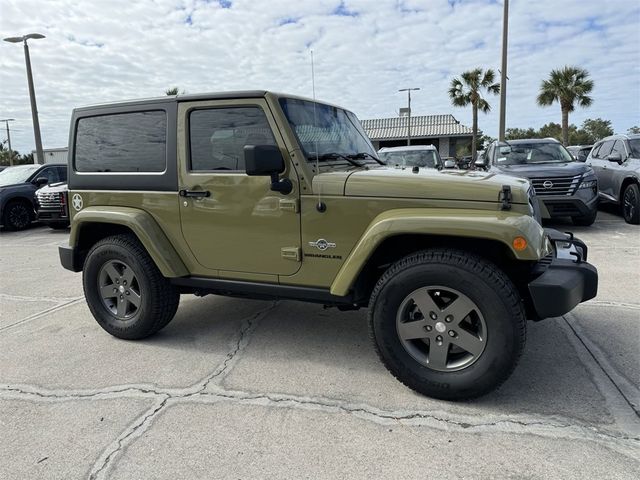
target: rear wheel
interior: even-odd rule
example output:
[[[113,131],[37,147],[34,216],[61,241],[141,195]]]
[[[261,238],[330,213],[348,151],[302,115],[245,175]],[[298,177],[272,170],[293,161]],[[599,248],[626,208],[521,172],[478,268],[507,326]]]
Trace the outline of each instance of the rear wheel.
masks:
[[[17,231],[26,228],[31,222],[33,218],[33,208],[27,201],[19,200],[13,200],[6,205],[3,215],[3,225],[9,230]]]
[[[493,264],[466,252],[444,249],[417,253],[401,260],[388,269],[379,281],[372,294],[369,313],[370,331],[381,359],[390,372],[404,384],[420,393],[436,398],[452,400],[474,398],[492,391],[504,382],[514,369],[524,348],[526,329],[526,321],[520,297],[510,280]]]
[[[638,184],[630,184],[625,189],[622,196],[622,206],[623,216],[626,222],[632,224],[640,224],[640,190]]]
[[[112,335],[124,339],[141,339],[154,334],[168,324],[175,314],[179,301],[179,293],[161,273],[149,255],[136,238],[131,235],[118,235],[103,239],[93,247],[86,258],[83,270],[83,283],[86,300],[94,317],[102,328]]]

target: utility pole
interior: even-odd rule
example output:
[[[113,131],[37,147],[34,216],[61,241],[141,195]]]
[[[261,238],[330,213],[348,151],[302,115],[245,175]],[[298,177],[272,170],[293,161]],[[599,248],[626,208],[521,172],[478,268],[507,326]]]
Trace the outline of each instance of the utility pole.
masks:
[[[507,77],[507,55],[508,33],[508,16],[509,0],[503,0],[504,2],[503,22],[502,55],[501,73],[500,96],[500,107],[499,130],[499,141],[504,143],[505,139],[506,111],[506,103]]]
[[[24,51],[30,99],[33,123],[36,151],[37,163],[44,164],[44,158],[42,146],[40,128],[37,109],[34,86],[28,45],[26,40],[33,39],[41,39],[46,37],[44,35],[36,33],[32,33],[18,37],[12,37],[6,38],[3,40],[12,43],[18,43],[22,42],[24,46]]]
[[[415,88],[408,88],[400,89],[397,91],[402,92],[406,91],[408,95],[408,108],[407,129],[407,145],[410,145],[411,139],[411,91],[416,91],[421,89],[417,88],[413,87]]]
[[[9,152],[9,166],[13,166],[13,153],[11,143],[10,134],[9,123],[10,121],[14,121],[16,119],[11,118],[9,119],[4,119],[0,120],[5,122],[6,126],[7,139]]]

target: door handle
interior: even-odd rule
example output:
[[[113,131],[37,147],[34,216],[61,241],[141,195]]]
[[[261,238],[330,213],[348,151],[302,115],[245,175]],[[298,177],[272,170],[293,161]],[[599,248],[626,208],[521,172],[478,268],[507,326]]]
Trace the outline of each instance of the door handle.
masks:
[[[210,195],[210,191],[206,190],[187,190],[183,189],[179,191],[179,196],[184,197],[200,198],[209,197]]]

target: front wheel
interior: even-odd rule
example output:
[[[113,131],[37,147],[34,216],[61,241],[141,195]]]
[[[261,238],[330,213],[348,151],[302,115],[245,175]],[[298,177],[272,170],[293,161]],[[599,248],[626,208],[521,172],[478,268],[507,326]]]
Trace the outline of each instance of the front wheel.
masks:
[[[623,215],[626,222],[632,224],[640,224],[640,189],[638,184],[630,184],[625,189],[622,196],[622,205]]]
[[[494,264],[466,252],[448,249],[439,249],[416,253],[401,260],[389,268],[378,282],[372,294],[369,312],[370,332],[382,361],[390,372],[401,382],[418,392],[431,397],[449,400],[458,400],[478,397],[495,389],[505,381],[514,369],[523,351],[526,333],[526,322],[521,300],[512,282]]]
[[[179,293],[161,273],[145,249],[133,235],[116,235],[104,239],[95,244],[88,254],[83,267],[83,284],[86,301],[94,317],[102,328],[112,335],[124,339],[141,339],[154,334],[170,322],[177,309],[179,301]]]

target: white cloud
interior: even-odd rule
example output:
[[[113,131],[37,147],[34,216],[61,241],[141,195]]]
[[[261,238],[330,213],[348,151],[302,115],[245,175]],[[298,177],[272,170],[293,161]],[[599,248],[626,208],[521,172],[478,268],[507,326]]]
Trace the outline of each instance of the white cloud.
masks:
[[[162,95],[165,89],[176,84],[190,93],[254,88],[258,87],[311,96],[309,49],[313,49],[316,62],[316,91],[318,98],[346,106],[363,118],[393,115],[406,100],[396,89],[408,86],[422,87],[412,98],[415,114],[452,113],[464,123],[470,124],[470,111],[451,107],[446,92],[451,77],[476,66],[499,69],[500,57],[502,4],[492,0],[344,0],[263,0],[135,0],[80,1],[76,0],[0,0],[0,33],[2,37],[37,31],[48,37],[30,43],[44,147],[66,145],[70,112],[75,106],[114,100]],[[551,69],[571,63],[589,69],[595,82],[593,107],[574,111],[570,120],[577,125],[590,116],[611,119],[618,132],[640,123],[640,8],[633,2],[617,0],[604,3],[594,0],[511,0],[507,126],[520,127],[537,126],[560,119],[559,107],[540,108],[534,104],[540,82]],[[34,147],[22,48],[0,42],[0,117],[14,117],[13,147],[25,153]],[[487,134],[497,135],[498,97],[493,98],[493,113],[480,117],[480,126]]]

